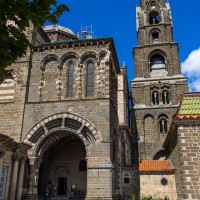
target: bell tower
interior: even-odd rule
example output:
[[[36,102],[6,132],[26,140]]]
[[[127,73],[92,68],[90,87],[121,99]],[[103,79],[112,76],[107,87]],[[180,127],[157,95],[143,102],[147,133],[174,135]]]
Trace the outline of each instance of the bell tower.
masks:
[[[136,8],[138,46],[133,48],[134,64],[134,74],[135,78],[131,82],[131,90],[133,101],[132,115],[133,119],[132,129],[135,136],[135,145],[134,156],[135,154],[134,162],[138,162],[137,158],[139,154],[139,160],[150,159],[165,159],[165,151],[161,148],[168,131],[174,115],[176,112],[182,93],[188,90],[187,83],[187,79],[181,75],[179,56],[179,49],[178,44],[173,41],[173,30],[172,17],[169,3],[164,0],[140,0],[140,6]]]

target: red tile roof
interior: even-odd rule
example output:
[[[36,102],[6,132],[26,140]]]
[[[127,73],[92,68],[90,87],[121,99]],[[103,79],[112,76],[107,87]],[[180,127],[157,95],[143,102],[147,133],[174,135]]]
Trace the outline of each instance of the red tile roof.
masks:
[[[143,160],[139,165],[139,172],[173,172],[173,169],[169,161],[170,160]]]

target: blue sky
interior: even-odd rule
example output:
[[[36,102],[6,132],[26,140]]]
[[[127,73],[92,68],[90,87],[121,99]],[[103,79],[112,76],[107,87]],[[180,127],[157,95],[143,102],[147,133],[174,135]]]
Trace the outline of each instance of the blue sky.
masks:
[[[133,73],[134,63],[132,53],[132,47],[137,46],[136,25],[136,5],[139,5],[139,0],[100,0],[102,1],[94,0],[58,0],[59,3],[65,3],[70,8],[70,12],[63,14],[59,21],[60,25],[70,28],[75,33],[80,32],[81,26],[89,26],[92,24],[95,37],[113,37],[120,65],[125,61],[128,69],[128,76],[131,81],[134,77]],[[199,23],[200,17],[200,13],[199,9],[200,5],[200,0],[169,0],[171,6],[174,30],[174,41],[179,43],[180,49],[180,60],[182,63],[184,75],[189,76],[190,90],[196,91],[200,91],[200,27]]]

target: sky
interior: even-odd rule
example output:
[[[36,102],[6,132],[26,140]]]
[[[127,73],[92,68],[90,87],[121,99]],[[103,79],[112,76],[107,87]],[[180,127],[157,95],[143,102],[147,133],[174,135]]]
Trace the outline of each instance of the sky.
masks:
[[[129,82],[134,79],[134,62],[132,52],[133,47],[137,46],[136,25],[136,5],[139,5],[139,0],[70,0],[58,0],[59,3],[64,3],[69,7],[70,11],[63,14],[59,20],[59,25],[69,28],[76,34],[81,32],[81,27],[92,26],[95,38],[109,37],[113,37],[117,53],[120,66],[122,66],[124,60],[127,67]],[[179,51],[182,74],[188,77],[188,80],[190,91],[200,91],[200,14],[200,0],[168,0],[170,4],[172,13],[173,24],[174,42],[179,43]]]

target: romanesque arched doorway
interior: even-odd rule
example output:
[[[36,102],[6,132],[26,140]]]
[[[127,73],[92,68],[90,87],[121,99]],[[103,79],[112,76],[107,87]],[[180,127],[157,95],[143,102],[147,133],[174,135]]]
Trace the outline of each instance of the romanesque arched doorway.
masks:
[[[52,196],[57,197],[67,198],[71,197],[84,198],[86,194],[87,178],[87,173],[86,150],[84,144],[80,138],[74,134],[66,131],[58,131],[53,134],[47,138],[45,140],[41,146],[41,151],[45,150],[41,157],[41,161],[38,167],[39,169],[38,182],[38,186],[37,188],[38,192],[38,196],[42,197],[46,195],[45,194],[47,187],[50,186],[51,188],[51,192]]]
[[[87,167],[91,163],[90,154],[91,156],[90,150],[95,144],[101,140],[101,136],[92,123],[89,121],[76,114],[68,113],[62,113],[60,114],[52,115],[36,124],[27,134],[24,139],[24,142],[32,146],[28,153],[30,161],[30,171],[29,188],[26,194],[32,198],[37,198],[45,195],[47,185],[51,185],[51,191],[53,196],[60,197],[63,199],[69,199],[69,197],[74,197],[78,199],[84,199],[88,187],[88,182],[87,178],[89,171]],[[87,162],[86,158],[89,159]]]

